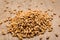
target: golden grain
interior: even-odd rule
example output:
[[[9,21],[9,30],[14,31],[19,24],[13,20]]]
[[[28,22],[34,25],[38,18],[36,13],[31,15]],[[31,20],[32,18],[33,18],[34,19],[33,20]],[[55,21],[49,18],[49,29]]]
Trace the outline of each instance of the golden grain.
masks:
[[[36,10],[36,11],[32,11],[32,10],[30,10],[26,12],[19,11],[14,18],[11,19],[10,21],[11,23],[10,23],[10,26],[7,27],[8,28],[8,32],[13,34],[12,35],[17,37],[18,36],[18,38],[22,40],[22,38],[30,38],[38,35],[44,34],[45,32],[48,29],[50,30],[51,27],[51,21],[50,20],[51,20],[51,17],[47,13],[45,13],[44,14],[42,12]],[[24,13],[22,14],[22,13]],[[24,14],[24,15],[23,15]],[[51,31],[52,31],[52,30]]]

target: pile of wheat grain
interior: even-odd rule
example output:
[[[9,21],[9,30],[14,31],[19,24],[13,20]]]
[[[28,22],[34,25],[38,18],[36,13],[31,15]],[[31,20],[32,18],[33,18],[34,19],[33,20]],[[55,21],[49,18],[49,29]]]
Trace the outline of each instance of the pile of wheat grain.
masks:
[[[40,11],[36,11],[38,10],[34,11],[28,11],[24,12],[20,11],[17,13],[15,17],[10,20],[11,23],[10,24],[8,27],[8,33],[10,33],[14,36],[20,38],[18,39],[26,38],[30,38],[35,36],[40,35],[44,33],[45,33],[46,30],[51,28],[51,18],[47,13],[43,13]]]

